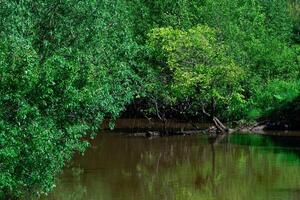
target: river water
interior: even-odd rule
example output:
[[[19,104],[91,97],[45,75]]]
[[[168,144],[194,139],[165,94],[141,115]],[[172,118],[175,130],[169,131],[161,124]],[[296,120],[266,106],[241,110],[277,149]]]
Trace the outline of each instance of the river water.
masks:
[[[44,199],[49,200],[190,200],[287,200],[300,199],[300,137],[294,137],[300,133],[287,134],[273,133],[269,135],[241,134],[234,134],[221,138],[212,138],[206,135],[188,136],[179,136],[156,138],[132,137],[119,133],[101,133],[92,142],[90,147],[83,156],[77,155],[59,177],[55,190]]]

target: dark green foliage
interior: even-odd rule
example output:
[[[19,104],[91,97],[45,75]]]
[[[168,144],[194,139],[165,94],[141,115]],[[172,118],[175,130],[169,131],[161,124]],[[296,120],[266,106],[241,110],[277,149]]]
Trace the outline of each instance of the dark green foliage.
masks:
[[[261,85],[256,87],[252,97],[249,99],[249,103],[251,104],[249,112],[249,117],[254,118],[254,119],[259,117],[271,115],[276,109],[280,109],[285,107],[292,103],[296,98],[300,96],[300,80],[283,80],[275,79],[270,81],[266,84]]]
[[[132,11],[134,24],[134,31],[136,35],[140,42],[145,42],[146,36],[149,31],[153,28],[155,28],[171,26],[175,28],[182,28],[186,29],[198,24],[199,20],[199,14],[197,11],[198,7],[203,3],[200,1],[194,0],[190,1],[186,0],[175,0],[177,1],[169,0],[158,1],[148,0],[144,1],[138,0],[134,0],[129,3]]]
[[[298,0],[289,0],[289,6],[290,16],[292,17],[293,25],[293,39],[295,43],[300,44],[300,1]]]
[[[291,48],[289,43],[292,33],[292,22],[287,7],[287,0],[269,1],[262,1],[258,0],[254,1],[229,0],[217,1],[207,0],[206,5],[202,7],[203,12],[203,23],[206,23],[220,31],[220,40],[224,41],[229,47],[228,51],[235,59],[246,67],[249,67],[251,71],[255,71],[256,75],[263,76],[262,78],[272,78],[275,76],[289,75],[298,73],[298,69],[295,66],[295,54]]]
[[[30,194],[39,194],[49,191],[54,185],[54,177],[71,157],[75,151],[83,151],[87,144],[83,139],[88,131],[92,131],[99,127],[104,118],[115,119],[124,108],[126,104],[130,102],[135,94],[138,78],[131,67],[135,53],[138,47],[132,39],[130,24],[125,20],[128,18],[124,2],[120,1],[64,1],[57,0],[53,1],[40,0],[32,1],[2,1],[0,8],[0,84],[0,185],[1,195],[16,197],[24,197]]]

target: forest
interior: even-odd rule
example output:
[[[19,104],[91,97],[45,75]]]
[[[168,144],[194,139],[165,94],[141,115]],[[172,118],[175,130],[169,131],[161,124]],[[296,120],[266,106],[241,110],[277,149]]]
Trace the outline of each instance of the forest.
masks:
[[[218,131],[222,132],[233,127],[264,123],[272,129],[300,129],[300,0],[294,0],[107,0],[1,0],[0,5],[0,199],[28,199],[49,193],[55,186],[56,177],[76,152],[83,153],[89,145],[87,138],[94,138],[104,120],[108,120],[110,128],[113,129],[115,120],[124,115],[152,116],[164,121],[170,118],[184,118],[209,121],[216,124]]]

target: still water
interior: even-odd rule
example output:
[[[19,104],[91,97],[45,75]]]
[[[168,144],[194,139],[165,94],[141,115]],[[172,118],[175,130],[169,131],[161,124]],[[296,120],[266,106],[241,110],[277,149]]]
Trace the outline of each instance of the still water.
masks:
[[[83,156],[77,155],[58,179],[56,189],[44,199],[49,200],[190,200],[287,200],[300,199],[300,142],[299,137],[290,136],[286,137],[275,135],[233,134],[223,138],[214,139],[204,135],[192,136],[178,136],[148,139],[141,137],[131,137],[115,133],[103,133],[98,136]]]

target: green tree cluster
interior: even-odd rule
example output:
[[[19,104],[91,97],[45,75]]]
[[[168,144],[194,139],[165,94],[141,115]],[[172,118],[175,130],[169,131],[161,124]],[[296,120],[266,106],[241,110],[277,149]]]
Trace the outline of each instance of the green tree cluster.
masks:
[[[171,89],[174,101],[181,102],[184,97],[188,103],[195,106],[190,106],[190,113],[194,114],[199,111],[199,105],[211,111],[215,115],[227,121],[246,119],[256,119],[269,114],[299,96],[299,74],[300,70],[299,55],[299,46],[297,42],[299,35],[295,28],[299,22],[297,7],[300,3],[283,0],[275,1],[268,1],[256,0],[252,1],[232,0],[225,0],[219,1],[207,0],[197,4],[190,2],[194,7],[192,16],[197,16],[196,20],[185,19],[190,26],[180,25],[171,23],[164,27],[155,28],[149,31],[147,43],[152,51],[152,55],[159,65],[161,71],[167,71],[172,74],[168,84],[172,85]],[[174,93],[173,88],[178,88]]]
[[[138,46],[133,40],[131,28],[125,2],[121,1],[95,1],[85,0],[81,1],[69,0],[64,1],[58,0],[39,0],[35,1],[27,0],[22,1],[14,0],[10,1],[0,1],[0,167],[0,198],[6,198],[23,197],[28,200],[30,195],[40,195],[51,190],[54,186],[54,175],[60,172],[66,161],[70,159],[75,151],[83,151],[87,144],[85,140],[101,123],[104,118],[115,119],[124,108],[134,97],[139,79],[133,69],[134,59]]]

